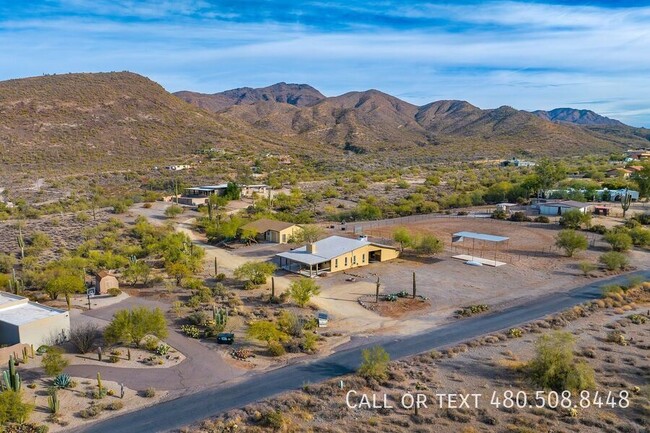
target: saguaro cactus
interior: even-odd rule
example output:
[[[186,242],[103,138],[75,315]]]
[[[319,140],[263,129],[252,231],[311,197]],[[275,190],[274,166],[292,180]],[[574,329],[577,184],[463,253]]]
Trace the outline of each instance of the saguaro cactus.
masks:
[[[377,277],[376,286],[376,303],[380,302],[379,301],[379,297],[380,281],[379,277]]]
[[[53,390],[52,390],[49,397],[48,398],[48,405],[49,409],[52,414],[57,414],[59,411],[60,405],[60,401],[59,401],[56,389],[55,389]]]
[[[21,251],[21,259],[24,259],[24,254],[25,244],[21,226],[18,226],[18,231],[17,242],[19,247]]]
[[[227,324],[228,317],[227,313],[227,309],[223,308],[220,307],[219,309],[213,308],[213,319],[216,325],[223,327]]]
[[[101,375],[100,372],[97,372],[97,384],[100,395],[101,395],[102,389]]]
[[[12,390],[16,392],[20,391],[22,383],[19,375],[16,371],[16,362],[14,356],[10,354],[9,365],[9,370],[2,371],[2,378],[3,378],[1,386],[3,390]]]
[[[623,196],[621,199],[621,205],[623,212],[623,218],[625,218],[626,214],[630,207],[632,198],[630,194],[628,192],[628,188],[626,188]]]

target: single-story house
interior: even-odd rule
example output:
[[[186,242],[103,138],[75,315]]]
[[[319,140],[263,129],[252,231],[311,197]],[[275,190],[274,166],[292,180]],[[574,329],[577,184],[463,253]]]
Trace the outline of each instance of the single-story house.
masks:
[[[332,236],[293,250],[276,255],[281,268],[291,272],[299,273],[312,277],[324,272],[336,272],[365,265],[376,262],[382,262],[397,258],[399,254],[399,249],[391,246],[370,242],[363,236],[355,239],[338,236]]]
[[[95,277],[95,295],[105,294],[109,292],[107,291],[112,288],[119,288],[119,283],[116,277],[105,270],[102,270],[97,273]]]
[[[543,203],[538,204],[540,212],[540,215],[554,215],[559,216],[572,209],[576,209],[583,213],[591,212],[592,208],[591,204],[569,200],[565,201],[551,201]]]
[[[36,347],[56,341],[61,342],[67,340],[70,334],[70,321],[69,312],[29,301],[28,298],[0,291],[0,344],[6,345],[21,344],[32,344]]]
[[[630,177],[632,173],[632,171],[624,168],[616,168],[608,170],[604,174],[608,177],[620,177],[626,179]]]
[[[178,198],[178,203],[183,205],[196,206],[206,204],[209,196],[216,195],[223,195],[226,191],[228,184],[223,184],[199,186],[195,187],[185,188],[182,196]],[[261,195],[268,194],[268,185],[264,184],[253,184],[249,185],[243,184],[239,185],[241,192],[240,197],[250,197],[255,193]]]
[[[287,243],[303,229],[296,224],[280,221],[268,219],[261,219],[249,223],[241,227],[242,230],[253,230],[258,233],[257,238],[260,241],[264,241],[283,244]]]

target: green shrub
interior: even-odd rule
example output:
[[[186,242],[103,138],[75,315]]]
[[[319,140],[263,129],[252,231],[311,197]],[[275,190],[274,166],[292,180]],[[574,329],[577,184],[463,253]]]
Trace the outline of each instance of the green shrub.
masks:
[[[375,346],[371,348],[362,350],[362,362],[357,372],[362,377],[366,379],[385,380],[387,376],[388,369],[388,365],[390,361],[390,356],[382,346]]]
[[[22,397],[21,393],[10,390],[6,390],[0,393],[0,426],[4,426],[5,424],[13,422],[16,423],[23,423],[27,421],[34,408],[33,405],[22,401]],[[0,427],[1,432],[2,427]]]
[[[624,291],[622,287],[617,285],[606,285],[601,288],[602,296],[605,297],[611,297],[616,295],[620,295],[624,293]]]
[[[615,232],[611,230],[609,233],[605,234],[603,239],[608,243],[609,243],[613,250],[619,252],[623,252],[629,250],[632,246],[633,242],[632,237],[628,234],[624,232],[619,231]]]
[[[153,336],[146,336],[143,340],[141,346],[142,344],[142,347],[149,351],[154,352],[157,348],[160,343],[158,338],[157,338]]]
[[[113,288],[109,288],[107,292],[110,296],[115,297],[119,296],[122,293],[120,289],[119,288],[111,287]]]
[[[286,351],[283,345],[280,343],[276,341],[270,341],[268,344],[268,348],[270,355],[276,357],[284,355]]]
[[[109,410],[114,411],[122,409],[124,407],[124,403],[120,401],[116,401],[109,403],[104,406],[106,410]]]
[[[151,310],[145,307],[136,307],[132,309],[120,310],[113,315],[113,319],[104,331],[104,338],[108,344],[114,344],[118,342],[140,344],[142,340],[147,334],[151,334],[159,338],[165,338],[167,335],[167,323],[164,313],[158,308]]]
[[[143,396],[147,398],[151,398],[155,397],[156,393],[156,391],[153,387],[149,387],[143,391]]]
[[[61,348],[55,347],[50,347],[45,354],[42,359],[42,365],[45,371],[46,375],[51,376],[56,376],[62,373],[63,369],[69,365],[69,361],[63,357],[63,352]]]
[[[265,412],[262,416],[260,422],[261,425],[271,428],[275,431],[279,431],[283,429],[285,425],[286,421],[284,416],[280,410]]]
[[[591,262],[585,261],[583,261],[579,263],[579,267],[585,276],[589,276],[590,273],[597,269],[597,265]]]
[[[594,371],[589,365],[583,362],[575,362],[574,355],[575,338],[569,332],[560,331],[540,336],[536,343],[536,356],[528,365],[531,378],[536,385],[546,389],[550,389],[560,392],[564,390],[578,391],[586,389],[593,389],[595,386]]]
[[[623,254],[615,251],[611,251],[603,254],[599,258],[599,262],[603,264],[608,270],[612,271],[617,270],[621,270],[626,268],[629,262],[627,257]]]
[[[510,216],[509,220],[515,222],[524,222],[531,221],[531,219],[523,212],[519,211],[514,213]]]
[[[632,321],[632,323],[639,325],[644,324],[645,324],[647,320],[646,316],[639,314],[633,314],[627,317]]]
[[[587,237],[571,229],[566,229],[560,231],[556,236],[556,240],[555,245],[559,248],[563,249],[568,257],[572,257],[576,251],[582,250],[586,250],[588,246]]]
[[[104,406],[100,404],[92,404],[87,408],[80,411],[79,414],[80,417],[86,419],[94,418],[98,416],[103,410]]]
[[[185,335],[189,337],[198,339],[201,335],[201,330],[195,326],[193,325],[181,325],[181,330]]]
[[[540,223],[550,223],[550,219],[546,216],[542,215],[538,216],[537,216],[534,221]]]
[[[588,231],[595,233],[603,235],[607,233],[609,231],[608,230],[604,225],[596,224],[598,225],[594,225],[588,229],[590,230]]]
[[[619,330],[614,330],[607,333],[606,341],[610,342],[615,343],[622,346],[626,346],[628,343],[623,332]]]

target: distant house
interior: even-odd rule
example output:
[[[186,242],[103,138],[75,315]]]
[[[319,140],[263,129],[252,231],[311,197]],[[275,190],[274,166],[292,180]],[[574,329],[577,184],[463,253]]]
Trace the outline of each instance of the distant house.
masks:
[[[179,171],[191,168],[191,165],[171,165],[169,166],[165,166],[164,168],[171,171]]]
[[[185,188],[184,193],[181,197],[178,198],[178,203],[183,205],[196,206],[206,204],[209,197],[213,195],[224,195],[229,184],[225,183],[223,184],[198,186],[196,187]],[[241,191],[240,197],[251,197],[253,193],[262,194],[268,193],[268,185],[264,184],[251,184],[253,185],[239,184]]]
[[[290,251],[277,254],[276,257],[279,261],[280,267],[285,270],[309,276],[316,276],[324,272],[335,272],[367,265],[376,262],[382,262],[397,258],[400,252],[397,248],[370,242],[364,237],[355,239],[338,236],[331,236],[324,239]]]
[[[112,288],[119,288],[119,283],[116,277],[108,272],[103,270],[96,274],[95,279],[95,295],[105,294],[109,292],[107,291]]]
[[[565,213],[570,210],[576,209],[583,213],[588,213],[594,208],[590,204],[586,203],[569,200],[565,201],[551,201],[543,203],[538,203],[540,214],[543,215],[552,216],[554,215],[559,216]]]
[[[537,165],[533,162],[529,161],[523,161],[514,157],[510,160],[502,161],[501,164],[503,166],[526,167],[531,167]]]
[[[496,210],[498,211],[502,211],[506,213],[510,213],[511,209],[519,205],[512,203],[498,203],[496,206]]]
[[[632,175],[632,171],[624,168],[615,168],[609,170],[605,172],[606,177],[615,177],[628,178]]]
[[[241,227],[242,230],[253,230],[258,233],[257,240],[283,244],[287,243],[303,229],[296,224],[280,221],[268,219],[261,219],[247,224]]]
[[[36,348],[45,344],[49,344],[53,341],[60,342],[68,340],[70,332],[70,319],[68,311],[53,308],[34,302],[30,302],[27,298],[5,292],[0,292],[0,345],[31,344]]]
[[[637,149],[635,150],[628,150],[627,153],[628,157],[633,159],[631,160],[646,160],[650,159],[650,149]]]

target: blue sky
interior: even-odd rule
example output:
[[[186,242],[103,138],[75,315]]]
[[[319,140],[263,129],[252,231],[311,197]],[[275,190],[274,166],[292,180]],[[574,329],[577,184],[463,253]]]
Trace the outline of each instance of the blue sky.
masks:
[[[330,96],[353,90],[378,89],[419,105],[441,99],[464,99],[484,109],[507,105],[527,110],[563,107],[587,108],[635,126],[650,126],[650,1],[451,1],[447,2],[380,0],[341,1],[241,0],[237,1],[197,0],[0,0],[0,80],[52,73],[130,70],[150,77],[170,91],[191,90],[212,93],[236,87],[269,85],[279,81],[308,83]]]

